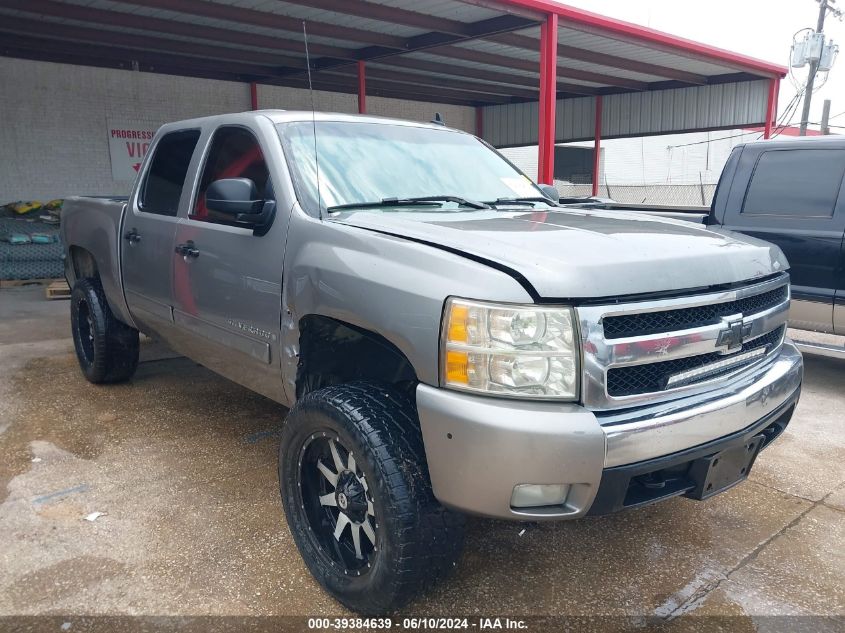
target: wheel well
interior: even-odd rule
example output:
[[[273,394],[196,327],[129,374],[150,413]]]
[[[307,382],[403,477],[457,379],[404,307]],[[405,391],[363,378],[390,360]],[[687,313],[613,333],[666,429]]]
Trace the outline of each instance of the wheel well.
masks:
[[[417,378],[412,365],[401,351],[383,336],[368,330],[323,315],[308,315],[299,320],[300,344],[296,383],[296,395],[298,399],[309,392],[327,386],[361,380],[375,381],[391,384],[413,402]]]
[[[89,251],[81,247],[75,246],[71,246],[69,250],[69,254],[75,279],[86,278],[98,278],[99,274],[97,264],[95,258]]]

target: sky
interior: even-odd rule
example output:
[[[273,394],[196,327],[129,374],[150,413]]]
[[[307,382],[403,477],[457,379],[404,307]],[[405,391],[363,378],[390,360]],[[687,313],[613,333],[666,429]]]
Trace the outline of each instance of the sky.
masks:
[[[611,17],[646,26],[717,47],[787,66],[793,36],[799,29],[807,27],[815,28],[819,6],[815,0],[711,0],[703,1],[681,0],[564,0],[566,4]],[[831,116],[842,115],[831,120],[831,124],[845,125],[845,24],[829,13],[825,25],[825,34],[843,47],[838,60],[829,74],[827,83],[813,95],[809,121],[820,122],[824,99],[831,99]],[[781,81],[781,90],[778,102],[781,116],[786,106],[796,93],[796,87],[788,77]],[[797,125],[800,120],[801,103],[789,121]],[[806,68],[794,70],[801,83],[806,81]],[[845,0],[839,0],[839,4],[845,12]]]

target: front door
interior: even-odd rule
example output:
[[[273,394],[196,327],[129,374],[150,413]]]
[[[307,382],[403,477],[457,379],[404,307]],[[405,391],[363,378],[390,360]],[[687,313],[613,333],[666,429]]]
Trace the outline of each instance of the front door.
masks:
[[[177,223],[175,247],[190,246],[189,254],[176,257],[174,267],[175,320],[189,348],[184,350],[189,356],[226,377],[277,400],[285,400],[280,372],[281,295],[286,223],[278,216],[265,234],[257,236],[251,228],[238,226],[232,217],[208,210],[205,205],[205,191],[212,182],[226,178],[247,178],[253,181],[265,200],[274,200],[274,195],[267,164],[256,133],[247,126],[221,126],[214,131],[189,213]]]
[[[128,203],[128,208],[123,222],[121,255],[125,295],[130,311],[139,327],[149,333],[154,332],[167,338],[167,332],[172,326],[172,269],[174,241],[178,219],[177,214],[183,201],[184,186],[190,162],[200,136],[200,130],[183,130],[168,133],[161,137],[152,150],[151,160],[146,164],[141,183]]]

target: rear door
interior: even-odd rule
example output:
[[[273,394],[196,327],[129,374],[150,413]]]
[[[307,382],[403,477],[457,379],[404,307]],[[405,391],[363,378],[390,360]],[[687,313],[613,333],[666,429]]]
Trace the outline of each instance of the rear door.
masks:
[[[188,212],[180,221],[176,230],[176,245],[192,243],[196,256],[176,257],[174,269],[175,318],[184,352],[211,369],[237,382],[277,400],[284,400],[279,360],[281,321],[282,270],[285,246],[286,216],[278,205],[273,223],[265,235],[256,235],[252,229],[234,225],[231,216],[216,215],[204,206],[205,191],[213,181],[225,178],[250,178],[267,201],[275,199],[267,158],[267,147],[276,137],[271,137],[264,143],[260,142],[261,131],[252,118],[239,125],[223,125],[212,131]]]
[[[845,174],[845,149],[807,148],[768,148],[764,145],[747,146],[743,152],[739,172],[751,173],[750,181],[744,190],[732,189],[724,226],[776,244],[782,249],[790,264],[793,301],[789,320],[795,328],[833,332],[834,297],[843,289],[843,266],[842,243],[845,230],[845,193],[841,190]]]
[[[144,329],[164,335],[173,322],[172,313],[172,288],[171,273],[175,235],[179,209],[186,204],[191,194],[185,183],[192,157],[201,133],[197,128],[166,133],[157,140],[152,150],[151,158],[145,165],[140,184],[129,201],[122,228],[121,263],[126,300],[134,319]]]

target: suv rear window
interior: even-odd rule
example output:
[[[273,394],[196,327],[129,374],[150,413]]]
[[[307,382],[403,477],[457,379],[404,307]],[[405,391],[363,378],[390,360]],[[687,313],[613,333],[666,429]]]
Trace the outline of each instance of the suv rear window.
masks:
[[[752,215],[768,215],[802,217],[832,217],[845,170],[845,150],[827,149],[784,149],[763,152],[758,160],[745,197],[742,213]]]
[[[183,187],[193,153],[200,136],[200,130],[185,130],[166,134],[158,143],[142,190],[139,203],[142,211],[161,215],[176,216]]]

